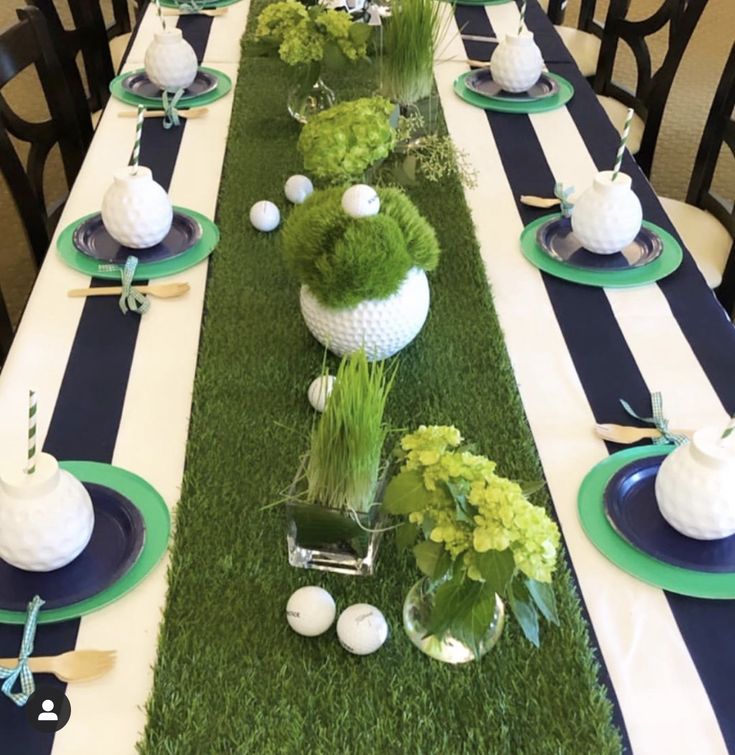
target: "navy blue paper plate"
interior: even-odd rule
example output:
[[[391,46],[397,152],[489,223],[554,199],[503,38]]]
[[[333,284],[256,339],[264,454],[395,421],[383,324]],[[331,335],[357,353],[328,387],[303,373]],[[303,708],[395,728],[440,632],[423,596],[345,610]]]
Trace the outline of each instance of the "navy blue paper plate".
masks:
[[[474,72],[464,80],[465,86],[472,91],[483,96],[496,100],[514,102],[524,102],[541,100],[558,94],[560,87],[558,81],[544,73],[536,83],[528,91],[515,93],[504,91],[501,87],[493,78],[490,69],[481,69]]]
[[[0,610],[25,612],[30,596],[41,595],[45,601],[44,611],[71,605],[97,594],[116,582],[133,567],[141,553],[145,540],[145,526],[142,514],[134,503],[117,491],[102,485],[84,482],[94,505],[95,522],[90,542],[78,557],[65,567],[49,572],[30,572],[12,566],[0,559]]]
[[[162,99],[162,90],[150,80],[144,71],[136,71],[122,80],[122,88],[131,94],[158,101]],[[205,70],[199,69],[195,78],[191,85],[185,89],[179,101],[184,101],[214,91],[218,85],[217,77]]]
[[[711,573],[735,573],[735,535],[718,540],[706,541],[690,538],[680,533],[668,524],[659,511],[655,495],[655,478],[664,456],[655,456],[636,460],[627,464],[612,476],[605,489],[604,498],[605,513],[611,525],[621,537],[634,547],[662,562],[686,569]]]
[[[141,249],[135,249],[121,245],[111,237],[104,225],[100,213],[91,216],[79,224],[73,233],[73,242],[76,249],[87,256],[100,261],[123,265],[131,254],[136,256],[141,263],[163,261],[179,256],[193,247],[202,237],[202,226],[191,216],[174,210],[172,225],[170,231],[159,244]]]
[[[644,267],[660,257],[663,251],[663,241],[657,233],[649,228],[643,226],[634,240],[619,252],[611,254],[600,254],[591,252],[583,247],[573,232],[570,218],[558,217],[543,224],[537,231],[537,242],[542,251],[554,260],[579,269],[601,271],[622,271]]]

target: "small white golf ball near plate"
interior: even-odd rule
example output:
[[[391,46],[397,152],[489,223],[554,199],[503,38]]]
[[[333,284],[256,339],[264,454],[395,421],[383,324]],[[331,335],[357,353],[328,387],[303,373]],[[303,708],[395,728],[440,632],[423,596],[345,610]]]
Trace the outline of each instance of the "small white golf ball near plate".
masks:
[[[327,400],[332,392],[335,381],[335,377],[331,375],[321,375],[312,381],[308,389],[307,394],[309,402],[314,409],[319,412],[323,412],[325,408]]]
[[[337,634],[340,642],[345,649],[352,653],[359,655],[365,655],[375,652],[383,645],[388,635],[388,625],[382,612],[372,605],[362,603],[350,606],[341,613],[337,623]]]
[[[297,589],[289,598],[286,608],[286,614],[287,620],[292,629],[299,634],[310,637],[320,635],[327,631],[332,624],[336,614],[336,607],[332,596],[323,588],[316,586],[308,586]]]
[[[284,187],[284,191],[286,196],[289,201],[295,204],[301,204],[312,194],[314,189],[311,180],[307,177],[303,175],[293,175],[287,179]]]
[[[341,205],[344,211],[352,217],[356,218],[367,217],[375,215],[380,211],[380,199],[374,188],[364,184],[358,184],[347,189],[342,196]]]
[[[264,232],[269,232],[275,229],[280,224],[280,212],[277,206],[273,203],[267,200],[262,200],[255,203],[250,210],[250,221],[255,228]]]

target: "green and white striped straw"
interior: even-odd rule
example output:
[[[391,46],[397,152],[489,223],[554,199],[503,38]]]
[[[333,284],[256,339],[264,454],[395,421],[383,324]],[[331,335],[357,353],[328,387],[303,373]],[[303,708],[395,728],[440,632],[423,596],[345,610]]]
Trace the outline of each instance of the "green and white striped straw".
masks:
[[[133,168],[133,174],[136,174],[139,165],[140,149],[142,135],[142,131],[144,119],[145,107],[139,104],[137,108],[137,114],[135,140],[130,164]]]
[[[37,404],[35,391],[29,390],[28,437],[28,464],[26,470],[27,474],[34,474],[36,470],[37,449],[36,442],[36,426]]]
[[[520,13],[518,32],[519,37],[522,32],[523,32],[526,12],[527,8],[527,0],[522,0]]]
[[[731,437],[730,443],[734,437],[735,429],[735,413],[730,420],[723,433],[721,436],[720,441],[723,441]]]
[[[615,181],[620,171],[624,153],[629,135],[634,112],[632,108],[629,108],[626,118],[617,154],[613,171],[612,181]]]
[[[160,22],[164,31],[166,30],[166,24],[165,19],[163,15],[162,10],[160,3],[160,0],[155,0],[156,11]]]

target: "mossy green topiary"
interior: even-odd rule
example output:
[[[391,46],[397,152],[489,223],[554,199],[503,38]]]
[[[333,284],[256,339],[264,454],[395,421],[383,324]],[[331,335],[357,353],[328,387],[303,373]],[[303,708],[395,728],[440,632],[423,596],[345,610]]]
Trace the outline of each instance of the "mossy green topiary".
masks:
[[[340,206],[345,187],[337,187],[314,192],[304,203],[293,210],[283,228],[283,244],[287,262],[302,283],[307,285],[323,305],[338,308],[351,307],[366,299],[382,299],[395,294],[411,267],[419,267],[428,271],[436,267],[440,251],[434,230],[400,189],[384,188],[377,189],[381,204],[380,212],[372,217],[352,218]]]

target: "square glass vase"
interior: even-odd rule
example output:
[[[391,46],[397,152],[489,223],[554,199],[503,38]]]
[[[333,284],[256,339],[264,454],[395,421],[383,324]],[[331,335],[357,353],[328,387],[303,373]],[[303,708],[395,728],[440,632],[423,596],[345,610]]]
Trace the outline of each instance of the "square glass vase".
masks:
[[[387,470],[383,471],[376,487],[375,504],[368,513],[353,512],[305,502],[297,496],[305,487],[304,474],[305,464],[302,464],[294,482],[291,486],[286,504],[287,538],[289,564],[295,567],[370,577],[374,573],[383,530],[387,517],[382,513],[380,503],[387,478]]]

